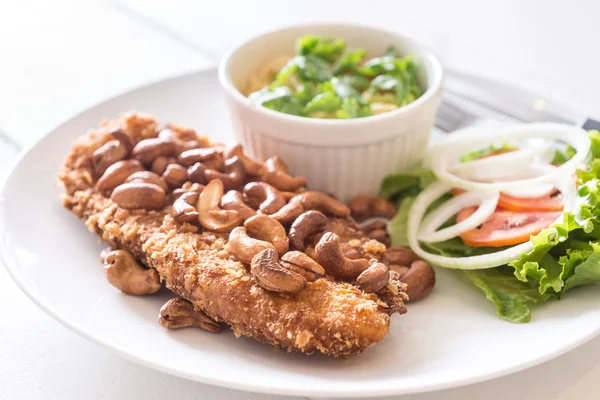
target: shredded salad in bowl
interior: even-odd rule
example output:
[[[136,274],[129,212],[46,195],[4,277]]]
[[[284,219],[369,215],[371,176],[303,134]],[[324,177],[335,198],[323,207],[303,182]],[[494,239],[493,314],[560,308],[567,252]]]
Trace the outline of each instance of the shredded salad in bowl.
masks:
[[[360,118],[392,111],[412,102],[421,96],[422,90],[417,81],[417,67],[411,55],[401,56],[395,48],[389,47],[385,53],[373,58],[368,57],[365,49],[348,47],[344,40],[314,35],[305,35],[297,39],[294,57],[280,56],[268,61],[250,76],[245,92],[253,103],[283,113],[312,118],[343,119]]]
[[[436,266],[458,270],[493,302],[500,317],[512,322],[529,322],[531,318],[531,305],[561,298],[567,291],[581,285],[600,283],[600,133],[560,124],[536,123],[497,129],[475,127],[454,133],[446,140],[432,148],[428,155],[425,167],[410,172],[389,176],[382,182],[381,195],[398,203],[399,211],[388,227],[394,245],[410,246],[419,256]]]

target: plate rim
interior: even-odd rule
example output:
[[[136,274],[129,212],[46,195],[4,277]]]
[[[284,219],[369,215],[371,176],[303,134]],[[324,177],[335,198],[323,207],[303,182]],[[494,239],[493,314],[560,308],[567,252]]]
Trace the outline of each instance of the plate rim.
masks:
[[[412,386],[401,388],[386,387],[382,389],[367,386],[361,393],[346,391],[341,388],[299,389],[288,386],[271,386],[255,383],[239,383],[234,379],[217,378],[209,376],[196,374],[174,367],[166,367],[157,362],[153,362],[116,347],[64,317],[39,293],[30,289],[23,273],[17,262],[13,264],[5,254],[8,250],[4,236],[0,234],[0,261],[19,288],[35,305],[55,320],[70,330],[92,342],[98,344],[116,354],[139,365],[182,378],[219,387],[264,394],[321,397],[351,398],[377,396],[405,395],[438,391],[484,382],[516,373],[536,366],[565,354],[586,343],[600,334],[600,326],[561,349],[553,351],[514,366],[486,373],[418,387]],[[67,124],[94,109],[119,98],[161,84],[167,84],[204,74],[213,76],[217,80],[217,66],[203,68],[150,81],[104,99],[80,111],[54,126],[23,150],[21,152],[3,181],[0,190],[0,209],[6,196],[6,189],[17,170],[21,166],[29,153],[49,139]],[[448,75],[452,74],[453,70],[447,70]]]

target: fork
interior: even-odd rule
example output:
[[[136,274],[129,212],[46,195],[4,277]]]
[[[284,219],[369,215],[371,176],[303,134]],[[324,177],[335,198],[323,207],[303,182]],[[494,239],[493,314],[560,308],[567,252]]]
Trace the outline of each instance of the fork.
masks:
[[[438,128],[447,133],[472,125],[478,121],[485,120],[494,120],[512,122],[524,122],[523,120],[486,107],[456,93],[446,89],[443,93],[437,116],[436,125]]]

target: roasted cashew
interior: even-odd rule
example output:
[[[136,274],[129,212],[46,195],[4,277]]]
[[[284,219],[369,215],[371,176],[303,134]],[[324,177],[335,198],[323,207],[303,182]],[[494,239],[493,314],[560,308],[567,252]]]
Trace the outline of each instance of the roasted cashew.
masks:
[[[316,260],[328,273],[341,279],[352,280],[368,268],[369,264],[368,260],[364,258],[358,259],[348,259],[343,253],[340,247],[341,244],[339,236],[331,232],[327,232],[322,237],[315,247],[315,256]]]
[[[198,212],[201,225],[207,230],[220,233],[228,232],[242,223],[242,218],[236,211],[230,210],[220,210],[219,205],[220,201],[223,196],[224,189],[223,184],[220,180],[216,179],[210,182],[200,193],[196,208]]]
[[[272,243],[249,237],[245,228],[240,226],[233,229],[230,234],[226,248],[228,252],[240,261],[247,264],[250,264],[254,256],[263,250],[268,249],[275,249]]]
[[[156,293],[161,287],[160,277],[158,273],[154,268],[146,269],[128,252],[124,250],[116,250],[107,254],[104,260],[104,271],[108,281],[115,287],[124,293],[134,295],[142,295]]]
[[[272,244],[279,255],[283,255],[289,249],[289,241],[284,227],[276,220],[264,214],[258,214],[244,221],[244,226],[246,229],[248,235],[255,238]]]
[[[398,247],[400,246],[387,249],[384,255],[385,259],[391,264],[403,266],[409,266],[415,261],[419,260],[421,258],[408,247]]]
[[[290,228],[288,237],[289,237],[291,247],[296,250],[305,251],[305,241],[307,237],[320,231],[324,228],[328,220],[326,216],[319,211],[311,210],[303,213],[293,222]]]
[[[125,183],[134,182],[143,182],[160,186],[164,190],[162,191],[168,192],[168,187],[165,181],[161,177],[154,173],[150,171],[138,171],[129,176],[125,181]]]
[[[124,130],[119,127],[114,127],[110,132],[111,136],[118,141],[124,146],[127,151],[127,156],[131,153],[134,147],[134,143],[130,135]]]
[[[348,204],[349,209],[350,207],[352,217],[357,221],[365,220],[371,218],[380,217],[390,219],[394,217],[397,212],[397,208],[393,203],[382,197],[373,195],[363,195],[353,198]]]
[[[273,218],[278,221],[282,224],[286,224],[293,221],[302,214],[304,210],[303,206],[299,203],[288,203],[276,212],[269,216]]]
[[[178,188],[182,186],[186,182],[188,178],[188,173],[186,168],[178,164],[169,164],[166,168],[162,175],[162,179],[166,182],[169,187],[174,188]]]
[[[195,192],[198,195],[202,192],[205,187],[204,185],[198,183],[187,181],[189,182],[184,183],[182,187],[174,190],[172,193],[174,199],[178,198],[185,193]]]
[[[171,214],[175,221],[180,222],[186,222],[190,223],[198,221],[199,215],[194,206],[197,202],[199,195],[195,192],[189,192],[183,194],[178,198],[174,202],[171,210]]]
[[[435,285],[436,281],[435,271],[428,263],[422,260],[416,260],[410,264],[410,268],[399,280],[407,285],[407,289],[406,292],[409,297],[409,301],[417,301],[429,294]]]
[[[164,190],[158,185],[139,181],[134,181],[122,184],[115,188],[110,197],[110,199],[120,207],[126,209],[134,209],[157,210],[161,209],[164,207],[166,200],[166,195]]]
[[[305,210],[316,210],[339,217],[346,217],[350,216],[350,210],[344,203],[321,192],[313,191],[308,191],[297,195],[290,200],[291,203],[301,203]]]
[[[246,184],[243,191],[246,204],[254,208],[258,208],[262,213],[270,215],[278,211],[287,203],[279,191],[267,183],[263,182],[251,182]]]
[[[159,324],[165,328],[170,329],[176,329],[188,327],[195,327],[215,333],[221,332],[221,324],[211,318],[203,312],[195,309],[192,303],[182,298],[175,298],[170,300],[161,307],[159,315]]]
[[[283,266],[305,277],[308,282],[313,282],[319,278],[324,276],[326,272],[323,267],[305,253],[298,251],[289,251],[282,256],[280,263]]]
[[[242,145],[238,144],[226,150],[225,155],[227,159],[237,156],[243,163],[247,173],[249,175],[257,177],[263,177],[265,173],[265,168],[263,163],[254,160],[246,155],[243,150]]]
[[[205,172],[207,169],[205,165],[202,162],[198,162],[187,168],[188,179],[195,183],[204,184],[207,182],[205,176]]]
[[[113,189],[121,184],[134,172],[145,170],[139,161],[131,159],[119,161],[109,166],[96,183],[95,188],[97,191],[104,192],[109,192]]]
[[[199,148],[187,150],[181,153],[177,158],[178,163],[184,166],[188,167],[193,165],[199,162],[204,162],[217,157],[222,154],[221,150],[218,148],[212,147],[210,148]]]
[[[174,157],[159,156],[152,163],[151,168],[150,170],[160,176],[162,176],[166,170],[169,165],[178,163]]]
[[[357,277],[357,286],[363,291],[375,293],[384,288],[388,283],[390,279],[390,273],[389,269],[385,264],[381,263],[374,263]]]
[[[253,276],[257,279],[259,286],[266,290],[276,292],[293,294],[299,292],[305,288],[307,284],[307,280],[301,275],[291,270],[286,268],[279,264],[277,253],[274,249],[265,249],[254,256],[251,262],[251,271]]]
[[[284,191],[293,191],[306,184],[306,177],[294,177],[288,174],[289,169],[285,162],[277,156],[273,156],[265,162],[266,170],[266,182],[270,184],[279,190]]]
[[[175,143],[171,141],[159,138],[148,138],[150,139],[145,139],[137,143],[133,149],[131,154],[133,158],[138,160],[146,166],[151,166],[155,159],[160,156],[170,157],[175,155],[176,151]]]
[[[225,190],[230,190],[238,188],[243,185],[246,177],[246,172],[243,162],[236,156],[226,160],[224,164],[224,172],[211,169],[206,169],[204,172],[204,178],[208,181],[215,179],[219,179],[223,182]]]
[[[234,190],[230,190],[221,198],[221,208],[228,210],[234,210],[238,212],[241,217],[245,220],[252,217],[252,216],[256,215],[256,211],[244,203],[243,195],[238,191]]]
[[[128,154],[126,147],[118,140],[111,140],[93,152],[93,167],[95,176],[101,176],[106,170],[110,166],[117,162],[126,158]]]

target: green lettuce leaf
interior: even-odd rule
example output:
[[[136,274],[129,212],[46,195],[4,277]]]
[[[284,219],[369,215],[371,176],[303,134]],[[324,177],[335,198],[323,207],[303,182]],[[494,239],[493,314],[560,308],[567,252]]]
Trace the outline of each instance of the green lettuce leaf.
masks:
[[[571,275],[565,280],[564,292],[580,285],[595,284],[600,283],[600,244],[596,242],[597,243],[590,243],[591,251],[579,250],[572,250],[566,257],[561,260],[565,263],[565,270],[569,271],[568,275]]]
[[[522,282],[515,279],[513,273],[509,268],[501,267],[481,270],[465,270],[461,271],[471,282],[485,293],[487,299],[495,303],[497,315],[505,320],[516,323],[525,323],[530,321],[531,317],[531,311],[529,307],[532,304],[544,302],[552,297],[547,294],[540,294],[536,283],[530,282]]]

